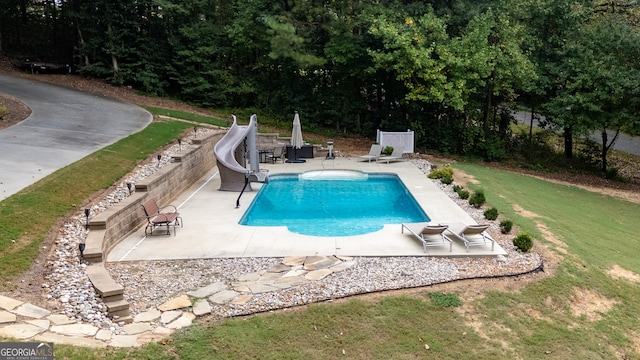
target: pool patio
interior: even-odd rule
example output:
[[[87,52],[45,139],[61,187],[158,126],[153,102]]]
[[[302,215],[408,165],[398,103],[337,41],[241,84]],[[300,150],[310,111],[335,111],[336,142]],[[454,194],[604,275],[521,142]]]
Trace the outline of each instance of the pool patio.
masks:
[[[447,256],[451,257],[507,255],[497,242],[493,252],[490,245],[470,248],[467,252],[463,244],[454,239],[453,250],[449,252],[448,246],[429,248],[425,254],[421,243],[409,234],[401,232],[401,224],[385,225],[381,231],[362,235],[343,237],[316,237],[292,233],[285,227],[259,227],[238,225],[239,221],[262,185],[252,182],[253,191],[243,193],[240,202],[241,206],[236,209],[237,192],[219,191],[220,183],[219,170],[215,167],[193,186],[171,202],[178,207],[184,222],[184,228],[177,228],[177,235],[165,235],[161,229],[157,229],[153,236],[145,237],[143,227],[120,242],[107,256],[108,262],[121,261],[216,258],[301,256],[324,255],[349,256]],[[383,172],[396,173],[434,223],[476,223],[471,217],[444,193],[411,161],[402,161],[389,163],[361,162],[352,157],[339,157],[327,160],[322,158],[309,159],[304,163],[293,163],[261,164],[261,168],[268,169],[270,174],[285,173],[300,173],[308,170],[327,169],[352,169],[367,172]]]

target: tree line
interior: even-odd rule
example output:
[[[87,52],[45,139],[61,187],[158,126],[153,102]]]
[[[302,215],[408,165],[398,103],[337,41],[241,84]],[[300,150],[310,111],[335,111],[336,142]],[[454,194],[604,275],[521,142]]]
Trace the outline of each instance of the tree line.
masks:
[[[596,131],[603,135],[599,164],[607,171],[607,152],[615,139],[608,138],[606,130],[640,134],[640,6],[636,0],[360,0],[332,1],[266,0],[0,0],[0,51],[11,56],[35,56],[52,60],[72,62],[76,73],[131,87],[146,94],[176,98],[190,103],[213,108],[251,108],[287,119],[298,109],[304,115],[305,127],[331,128],[336,131],[373,137],[377,128],[390,131],[415,130],[417,147],[449,153],[478,155],[487,160],[501,160],[511,151],[514,141],[509,125],[513,119],[511,110],[520,106],[545,115],[547,126],[564,134],[566,157],[573,157],[574,139]]]

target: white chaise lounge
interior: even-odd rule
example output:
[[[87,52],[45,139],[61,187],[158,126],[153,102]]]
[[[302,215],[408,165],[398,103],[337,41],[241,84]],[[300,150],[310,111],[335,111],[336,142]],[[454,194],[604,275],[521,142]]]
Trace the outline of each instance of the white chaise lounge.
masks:
[[[460,240],[464,243],[467,252],[469,251],[469,247],[476,246],[485,246],[491,243],[491,251],[494,251],[495,240],[487,234],[486,230],[489,228],[489,225],[479,224],[463,225],[465,224],[449,224],[448,230],[452,235]]]
[[[405,229],[415,237],[422,243],[425,252],[427,252],[427,247],[440,246],[444,246],[449,245],[449,252],[452,252],[452,240],[447,236],[444,233],[448,226],[444,225],[435,225],[426,223],[403,223],[401,231],[403,234]]]
[[[406,160],[403,156],[404,150],[403,148],[397,147],[398,148],[394,148],[392,154],[388,156],[381,156],[376,160],[379,162],[386,162],[387,164],[392,161],[399,161]]]
[[[382,150],[382,146],[378,144],[372,144],[372,145],[368,154],[366,155],[358,156],[358,160],[366,160],[371,163],[371,160],[376,160],[381,157]]]

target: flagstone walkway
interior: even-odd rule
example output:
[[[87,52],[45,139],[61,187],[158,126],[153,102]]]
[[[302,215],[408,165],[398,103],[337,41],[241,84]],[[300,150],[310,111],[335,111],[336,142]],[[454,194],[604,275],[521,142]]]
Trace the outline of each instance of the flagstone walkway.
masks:
[[[64,315],[52,313],[48,310],[16,299],[0,295],[0,338],[9,338],[21,341],[38,341],[97,348],[110,347],[135,347],[165,338],[177,329],[190,326],[197,317],[211,313],[213,305],[239,305],[249,302],[255,294],[280,290],[322,279],[333,273],[342,271],[356,265],[355,259],[348,257],[322,256],[285,257],[282,262],[268,270],[244,274],[231,284],[217,282],[181,295],[158,306],[136,315],[132,323],[127,324],[121,323],[118,329],[102,329],[90,324],[81,323]]]

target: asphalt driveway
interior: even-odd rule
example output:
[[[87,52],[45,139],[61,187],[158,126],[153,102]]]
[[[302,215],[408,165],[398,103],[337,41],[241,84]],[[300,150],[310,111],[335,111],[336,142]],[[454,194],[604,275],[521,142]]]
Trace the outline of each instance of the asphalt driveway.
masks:
[[[0,131],[0,201],[61,168],[79,160],[96,151],[146,127],[152,120],[152,115],[140,107],[109,98],[101,97],[41,82],[0,75],[0,91],[18,98],[32,109],[32,114],[22,122]]]

